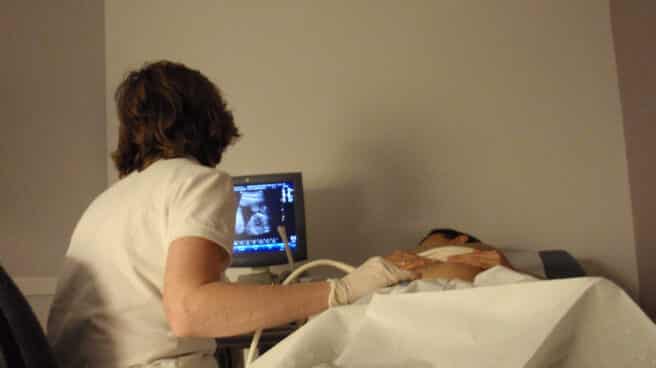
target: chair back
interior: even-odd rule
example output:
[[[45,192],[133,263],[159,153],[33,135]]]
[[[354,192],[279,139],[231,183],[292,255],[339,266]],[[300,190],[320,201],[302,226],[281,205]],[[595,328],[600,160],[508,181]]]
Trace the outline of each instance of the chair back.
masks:
[[[25,297],[4,269],[0,265],[0,368],[4,366],[12,368],[57,368],[56,362],[43,330],[37,318]]]

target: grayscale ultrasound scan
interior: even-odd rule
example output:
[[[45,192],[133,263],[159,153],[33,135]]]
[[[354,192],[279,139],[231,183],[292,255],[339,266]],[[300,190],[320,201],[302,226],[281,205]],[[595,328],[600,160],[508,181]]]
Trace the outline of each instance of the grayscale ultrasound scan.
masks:
[[[267,233],[271,231],[271,215],[265,201],[264,191],[260,190],[256,191],[242,191],[237,210],[235,229],[236,233],[240,235],[258,236]]]

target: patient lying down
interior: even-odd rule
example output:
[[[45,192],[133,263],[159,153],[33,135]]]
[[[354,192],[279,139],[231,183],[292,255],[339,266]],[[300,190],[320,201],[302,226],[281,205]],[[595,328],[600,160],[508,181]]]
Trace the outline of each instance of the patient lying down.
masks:
[[[438,278],[451,279],[457,279],[472,282],[479,273],[487,269],[500,265],[512,269],[511,265],[501,251],[483,243],[473,236],[449,229],[434,229],[413,250],[397,250],[386,256],[384,258],[403,269],[417,272],[422,279],[434,279]]]

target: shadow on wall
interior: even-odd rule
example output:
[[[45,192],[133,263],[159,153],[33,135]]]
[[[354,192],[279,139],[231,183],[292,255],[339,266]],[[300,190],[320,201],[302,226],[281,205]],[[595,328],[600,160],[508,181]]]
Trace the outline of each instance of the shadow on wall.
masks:
[[[327,186],[320,188],[306,189],[306,202],[310,207],[308,221],[309,254],[311,259],[326,258],[336,259],[355,265],[374,255],[383,255],[395,249],[413,247],[430,227],[439,222],[440,214],[438,200],[442,195],[431,180],[432,175],[427,156],[416,148],[423,146],[412,144],[418,139],[411,130],[404,130],[396,134],[377,133],[377,137],[362,139],[352,137],[342,142],[344,153],[340,160],[341,166],[335,167],[331,177],[323,183]]]
[[[583,268],[586,273],[586,276],[595,277],[602,277],[607,279],[618,285],[621,288],[637,303],[638,301],[635,294],[634,296],[628,287],[619,281],[621,279],[615,275],[611,270],[609,270],[601,264],[594,260],[588,259],[578,259],[577,259]]]
[[[352,182],[345,183],[341,186],[337,186],[326,188],[305,190],[305,202],[312,205],[308,212],[314,213],[312,217],[308,217],[308,258],[313,260],[329,258],[355,265],[360,257],[361,250],[351,240],[361,238],[362,228],[358,219],[365,215],[362,200],[362,187]],[[336,277],[340,275],[339,271],[328,269],[323,269],[311,273],[327,277]]]

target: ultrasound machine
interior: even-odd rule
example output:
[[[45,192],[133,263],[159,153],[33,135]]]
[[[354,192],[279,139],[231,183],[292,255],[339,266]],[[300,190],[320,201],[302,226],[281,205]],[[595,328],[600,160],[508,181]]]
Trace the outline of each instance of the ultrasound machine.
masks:
[[[302,175],[298,172],[292,173],[264,174],[232,177],[237,201],[235,228],[235,238],[233,246],[233,260],[227,276],[235,281],[254,283],[273,283],[277,277],[271,270],[272,266],[289,265],[307,259],[307,250]]]
[[[227,278],[232,282],[265,284],[278,283],[285,285],[294,282],[314,281],[310,276],[305,276],[307,270],[316,267],[333,267],[347,273],[352,271],[354,267],[335,261],[322,259],[313,261],[295,268],[294,263],[307,260],[307,248],[302,175],[298,172],[291,173],[264,174],[232,177],[237,201],[237,207],[235,215],[235,239],[233,245],[233,261],[226,273]],[[257,354],[259,343],[263,330],[254,333],[244,361],[247,367],[253,362]],[[216,339],[221,347],[241,346],[238,338]],[[293,328],[284,325],[282,338],[299,326],[294,324]]]

